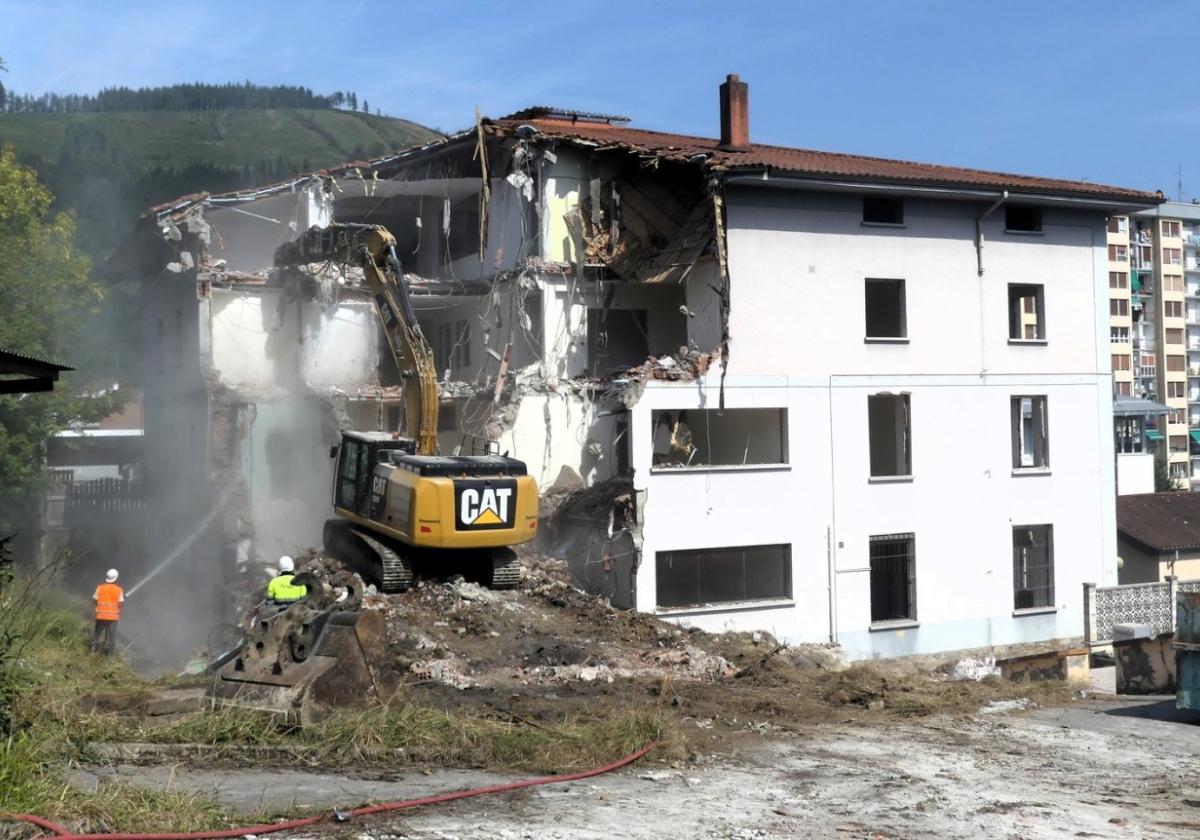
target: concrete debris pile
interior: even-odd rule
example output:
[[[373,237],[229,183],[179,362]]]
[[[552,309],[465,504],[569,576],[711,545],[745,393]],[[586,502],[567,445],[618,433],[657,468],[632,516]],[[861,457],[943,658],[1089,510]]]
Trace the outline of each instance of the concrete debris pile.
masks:
[[[499,691],[593,683],[599,685],[634,679],[714,682],[734,676],[737,670],[726,651],[712,648],[729,643],[727,639],[677,627],[642,614],[613,609],[604,599],[588,595],[571,585],[563,563],[532,553],[526,555],[527,575],[523,589],[495,592],[458,577],[439,582],[423,581],[407,593],[386,596],[368,593],[363,608],[385,614],[393,666],[417,683],[437,683],[460,690],[475,689]],[[760,636],[759,647],[769,649],[774,643]]]
[[[699,352],[693,348],[681,346],[675,354],[649,358],[641,365],[628,369],[623,376],[614,381],[619,382],[623,379],[635,379],[642,380],[651,379],[671,381],[689,381],[706,374],[712,364],[716,354]]]

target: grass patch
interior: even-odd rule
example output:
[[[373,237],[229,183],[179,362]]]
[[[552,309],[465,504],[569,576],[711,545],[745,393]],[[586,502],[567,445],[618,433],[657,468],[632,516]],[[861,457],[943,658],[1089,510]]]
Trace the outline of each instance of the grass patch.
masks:
[[[59,741],[22,733],[0,743],[0,812],[28,812],[61,822],[76,830],[87,831],[179,831],[232,826],[235,822],[211,800],[199,795],[148,791],[117,783],[102,783],[95,792],[83,791],[68,786],[66,764]]]
[[[683,739],[672,718],[659,710],[614,712],[585,719],[570,717],[546,724],[475,713],[449,712],[414,704],[397,705],[336,713],[319,724],[302,729],[284,727],[275,715],[233,707],[193,714],[162,727],[120,726],[114,731],[112,718],[97,714],[76,722],[78,730],[92,740],[108,740],[230,748],[227,755],[234,756],[248,747],[284,747],[293,757],[324,767],[361,766],[365,764],[455,766],[541,773],[571,772],[609,763],[653,741],[659,742],[658,757],[678,757],[684,754]]]
[[[842,670],[822,673],[817,679],[817,696],[826,704],[837,707],[856,706],[871,709],[881,709],[899,717],[919,717],[934,714],[966,715],[977,712],[983,704],[996,700],[1027,698],[1042,704],[1058,702],[1070,695],[1066,683],[1051,680],[1027,683],[1016,683],[997,677],[990,677],[980,682],[939,680],[924,674],[882,669],[872,664],[856,664]]]
[[[569,718],[549,724],[458,714],[412,705],[395,708],[376,708],[358,712],[342,712],[328,719],[319,727],[299,733],[320,754],[322,763],[353,764],[385,753],[402,755],[408,763],[515,769],[543,773],[579,771],[614,761],[653,741],[659,741],[662,756],[682,751],[681,736],[669,718],[660,711],[624,711],[589,719]]]

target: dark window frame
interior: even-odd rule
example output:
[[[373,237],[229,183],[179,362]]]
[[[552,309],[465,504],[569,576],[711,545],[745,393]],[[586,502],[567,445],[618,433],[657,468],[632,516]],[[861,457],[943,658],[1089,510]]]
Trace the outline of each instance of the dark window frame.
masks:
[[[918,621],[915,558],[915,532],[869,536],[869,548],[871,625],[875,626],[901,622],[914,622]]]
[[[1013,593],[1015,610],[1038,609],[1053,609],[1055,604],[1054,533],[1053,524],[1032,524],[1028,525],[1014,525],[1012,529],[1013,567]]]
[[[1010,402],[1010,426],[1012,445],[1012,470],[1046,470],[1050,469],[1049,445],[1048,397],[1044,395],[1025,395],[1012,395]],[[1030,400],[1030,427],[1029,434],[1032,438],[1029,457],[1030,462],[1026,464],[1026,433],[1024,425],[1024,401]]]
[[[907,327],[907,296],[906,281],[902,278],[879,278],[869,277],[864,279],[864,295],[865,337],[867,341],[876,340],[898,342],[908,340]],[[879,310],[890,305],[895,307],[898,330],[894,332],[876,331],[882,326],[881,322],[889,319],[883,317]]]
[[[1045,311],[1045,284],[1009,283],[1007,287],[1009,331],[1009,342],[1044,343],[1047,339]],[[1024,301],[1032,297],[1035,301],[1035,312],[1027,313],[1036,315],[1036,336],[1032,338],[1025,337],[1023,315],[1025,311]]]
[[[863,196],[862,203],[862,223],[868,225],[879,225],[900,227],[904,226],[904,203],[902,198],[889,196]]]
[[[912,409],[911,394],[876,393],[867,395],[868,421],[868,452],[869,474],[871,479],[909,479],[913,476]],[[897,417],[904,425],[897,438],[899,444],[894,452],[876,452],[873,445],[874,437],[872,430],[875,424],[872,418],[877,418],[881,424],[890,412],[894,429]],[[894,466],[889,468],[883,465],[889,454],[894,455]]]
[[[1036,206],[1015,204],[1017,205],[1005,205],[1005,233],[1043,233],[1043,217],[1042,208]]]
[[[790,543],[744,546],[718,547],[656,552],[656,605],[659,609],[682,610],[767,601],[793,600],[792,548]],[[722,562],[740,564],[741,581],[719,580],[714,573],[721,570],[713,568]],[[776,564],[778,568],[747,569],[747,560],[761,560]],[[711,597],[721,588],[740,588],[739,597]],[[751,557],[751,552],[778,552],[778,556]],[[677,580],[669,581],[672,572],[676,571],[675,564],[679,564]],[[751,580],[754,571],[761,576]],[[707,570],[710,580],[702,579]],[[772,576],[778,576],[773,582],[766,579]]]

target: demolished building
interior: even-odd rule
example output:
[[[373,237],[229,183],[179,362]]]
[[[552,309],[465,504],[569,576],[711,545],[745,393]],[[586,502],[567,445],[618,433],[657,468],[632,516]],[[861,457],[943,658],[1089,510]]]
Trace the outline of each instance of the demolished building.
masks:
[[[316,544],[329,511],[332,463],[325,456],[340,427],[399,431],[401,384],[359,277],[334,265],[272,270],[273,250],[309,227],[334,221],[384,224],[394,235],[422,330],[433,347],[443,387],[439,441],[443,452],[497,448],[525,462],[543,490],[546,547],[567,558],[581,585],[626,606],[711,629],[769,630],[785,641],[835,641],[853,658],[1076,638],[1082,631],[1080,583],[1116,580],[1109,355],[1103,321],[1106,216],[1158,203],[1156,195],[1122,188],[751,144],[745,83],[732,76],[722,86],[720,140],[631,129],[626,118],[535,106],[435,142],[253,191],[188,196],[152,209],[143,221],[137,270],[145,277],[146,480],[164,541],[196,533],[194,557],[219,557],[212,579],[231,579],[280,553]],[[1095,323],[1074,316],[1096,309]]]

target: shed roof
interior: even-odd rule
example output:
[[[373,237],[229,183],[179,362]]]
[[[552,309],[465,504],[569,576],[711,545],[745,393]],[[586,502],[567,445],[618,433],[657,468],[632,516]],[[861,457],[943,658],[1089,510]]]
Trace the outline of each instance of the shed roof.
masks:
[[[0,394],[29,393],[51,391],[61,372],[74,370],[67,366],[14,352],[0,349],[0,376],[14,376],[19,378],[0,378]]]
[[[1117,496],[1117,526],[1119,534],[1155,552],[1190,549],[1200,549],[1200,494],[1188,491]]]

